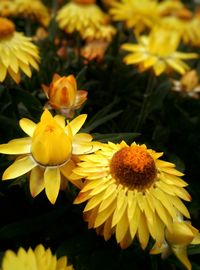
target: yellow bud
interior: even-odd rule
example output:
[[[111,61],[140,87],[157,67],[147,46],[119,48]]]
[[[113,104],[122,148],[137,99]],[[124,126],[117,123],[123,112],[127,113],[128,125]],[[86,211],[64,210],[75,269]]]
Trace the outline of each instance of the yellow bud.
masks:
[[[72,143],[70,139],[65,132],[64,128],[60,126],[57,122],[52,116],[48,110],[45,110],[42,115],[41,120],[38,124],[34,132],[32,139],[32,155],[35,160],[40,164],[44,166],[53,166],[60,165],[66,162],[70,158],[72,149]]]
[[[166,238],[170,245],[188,245],[191,243],[195,236],[195,232],[190,228],[192,227],[191,225],[186,223],[187,222],[174,222],[172,226],[172,227],[171,231],[166,230]]]

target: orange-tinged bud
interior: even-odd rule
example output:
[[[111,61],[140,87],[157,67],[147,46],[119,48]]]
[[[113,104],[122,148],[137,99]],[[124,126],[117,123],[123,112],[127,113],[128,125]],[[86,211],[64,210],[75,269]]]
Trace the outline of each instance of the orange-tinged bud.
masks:
[[[77,90],[77,85],[76,80],[73,75],[65,76],[62,77],[57,74],[55,74],[51,83],[49,87],[44,85],[42,86],[45,93],[48,99],[48,104],[51,108],[59,110],[64,114],[69,117],[72,117],[73,115],[74,110],[80,108],[82,104],[86,101],[87,97],[87,91],[81,90]]]
[[[193,90],[198,84],[199,82],[199,77],[196,71],[197,70],[192,70],[184,74],[181,80],[181,83],[184,89],[187,91]]]
[[[33,135],[32,140],[32,150],[31,148],[32,155],[36,162],[37,162],[41,165],[46,166],[55,166],[62,165],[70,159],[71,155],[72,147],[72,143],[70,139],[65,132],[64,127],[61,127],[56,120],[52,116],[48,110],[45,110],[41,117],[41,119],[36,128]]]

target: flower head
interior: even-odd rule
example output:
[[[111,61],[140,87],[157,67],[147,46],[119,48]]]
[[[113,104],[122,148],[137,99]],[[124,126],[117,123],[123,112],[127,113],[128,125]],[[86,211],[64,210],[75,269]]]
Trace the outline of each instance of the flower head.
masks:
[[[123,141],[119,144],[109,143],[103,146],[102,149],[91,155],[83,155],[80,159],[81,161],[73,171],[71,176],[74,180],[82,176],[86,181],[75,202],[77,204],[87,201],[84,211],[84,217],[88,224],[89,228],[96,228],[97,232],[103,235],[106,241],[115,233],[117,241],[123,249],[128,247],[137,235],[142,248],[146,248],[150,235],[158,245],[163,243],[165,227],[170,231],[173,225],[173,221],[176,217],[178,212],[189,218],[189,212],[180,199],[190,201],[190,196],[184,188],[188,184],[180,178],[183,174],[175,169],[175,164],[158,159],[162,154],[149,149],[144,145],[138,145],[134,143],[129,146]]]
[[[75,0],[68,3],[59,10],[56,19],[60,28],[66,32],[72,34],[70,33],[78,32],[83,39],[97,39],[102,38],[103,35],[110,38],[113,34],[114,28],[110,26],[111,27],[105,28],[108,23],[108,17],[95,3],[95,1],[87,0]]]
[[[191,223],[186,221],[180,220],[176,220],[173,224],[170,231],[166,229],[165,235],[165,239],[162,244],[161,246],[154,245],[150,252],[152,254],[157,254],[162,253],[162,258],[165,259],[171,253],[169,252],[173,252],[175,255],[183,264],[188,270],[191,270],[191,264],[188,258],[187,251],[187,246],[191,244],[195,245],[196,244],[200,244],[200,234],[198,230],[190,224]]]
[[[28,19],[32,19],[37,21],[44,26],[48,26],[50,19],[50,15],[48,10],[44,4],[39,0],[29,1],[31,0],[15,0],[15,11],[14,15],[18,17],[22,17]]]
[[[81,49],[81,54],[87,61],[98,60],[96,61],[101,62],[103,60],[105,53],[106,50],[109,44],[109,43],[103,40],[92,40],[94,41],[87,42],[85,46]]]
[[[77,133],[85,122],[87,116],[83,114],[75,118],[65,126],[65,120],[63,116],[57,115],[53,117],[48,110],[45,110],[42,115],[39,123],[37,124],[28,119],[24,118],[20,120],[20,125],[22,129],[29,137],[21,138],[12,140],[6,144],[0,145],[0,153],[9,154],[14,154],[19,155],[15,162],[7,168],[3,175],[3,180],[13,179],[30,171],[30,191],[33,197],[39,194],[44,188],[49,201],[54,204],[58,196],[62,178],[70,180],[70,175],[75,165],[74,159],[85,153],[90,153],[98,149],[98,143],[92,142],[92,136],[85,133]]]
[[[79,108],[80,108],[82,104],[86,101],[87,97],[87,91],[83,90],[77,90],[77,85],[76,80],[73,75],[65,76],[62,77],[57,74],[55,74],[51,83],[49,87],[48,87],[44,85],[42,86],[45,93],[48,99],[49,99],[47,105],[54,109],[59,110],[69,118],[73,117],[74,111]]]
[[[173,91],[180,92],[185,96],[188,96],[194,98],[199,98],[200,88],[199,75],[198,75],[196,70],[192,70],[184,74],[180,80],[172,80],[172,85],[173,83],[172,89]]]
[[[134,29],[138,34],[142,31],[147,28],[152,28],[155,23],[157,22],[158,18],[158,14],[157,1],[147,0],[122,0],[120,1],[115,1],[111,2],[111,4],[110,13],[115,21],[125,21],[127,27],[130,28],[134,28]]]
[[[26,270],[73,270],[73,266],[72,265],[68,266],[68,260],[66,256],[57,259],[55,255],[53,255],[50,249],[45,249],[40,243],[34,250],[30,247],[27,252],[24,248],[20,247],[16,254],[13,251],[9,250],[6,251],[2,262],[2,270],[11,270],[15,269]]]
[[[21,33],[15,32],[15,25],[9,20],[5,18],[0,18],[0,52],[1,50],[0,59],[0,82],[3,82],[5,79],[8,72],[9,74],[16,83],[20,83],[20,69],[30,78],[32,74],[30,66],[31,66],[37,70],[39,69],[38,67],[39,57],[38,48],[32,43],[30,38],[26,37]]]
[[[177,32],[169,31],[164,30],[166,29],[156,27],[150,32],[149,36],[141,36],[138,40],[138,44],[131,44],[127,43],[122,45],[122,49],[131,52],[126,56],[124,58],[124,62],[129,65],[130,64],[138,64],[141,71],[148,70],[146,69],[152,68],[157,76],[166,71],[170,68],[176,70],[178,73],[183,74],[190,68],[183,60],[188,59],[193,59],[199,56],[195,53],[185,53],[177,51],[180,41],[180,36]]]

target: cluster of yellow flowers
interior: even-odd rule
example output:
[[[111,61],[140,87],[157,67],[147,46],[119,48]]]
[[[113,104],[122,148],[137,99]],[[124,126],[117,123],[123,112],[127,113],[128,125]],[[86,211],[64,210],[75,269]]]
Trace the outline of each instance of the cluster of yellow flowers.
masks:
[[[191,225],[189,212],[181,200],[190,201],[191,197],[185,188],[188,184],[181,178],[183,174],[175,168],[175,164],[159,159],[163,154],[147,148],[144,144],[140,145],[134,142],[130,145],[123,141],[117,144],[110,142],[105,144],[94,140],[90,134],[79,132],[86,120],[87,114],[82,114],[74,118],[74,111],[81,107],[87,98],[87,91],[78,89],[74,75],[62,76],[55,74],[49,86],[41,85],[48,100],[38,124],[27,118],[22,118],[19,122],[21,129],[26,133],[26,137],[14,139],[0,146],[0,154],[16,155],[16,159],[3,173],[3,180],[13,179],[28,173],[30,191],[33,198],[44,190],[49,201],[54,205],[58,197],[60,189],[67,186],[68,180],[80,190],[73,204],[80,204],[87,201],[84,211],[84,220],[88,222],[88,228],[95,228],[97,233],[103,236],[106,241],[114,234],[122,249],[127,248],[137,238],[143,250],[147,247],[150,237],[154,240],[154,246],[150,251],[151,255],[161,253],[164,258],[170,249],[189,270],[191,266],[187,254],[187,245],[192,244],[200,244],[200,235],[198,230]],[[124,62],[129,65],[136,64],[141,72],[152,68],[156,76],[174,70],[183,75],[181,81],[173,80],[174,90],[179,91],[183,90],[191,96],[197,98],[200,90],[198,73],[194,70],[185,74],[190,68],[184,60],[197,58],[198,54],[177,51],[181,41],[187,44],[200,46],[200,35],[198,31],[200,20],[198,12],[192,14],[181,2],[166,0],[162,2],[154,0],[127,0],[117,1],[113,0],[109,4],[111,17],[116,21],[124,21],[126,26],[133,29],[137,38],[137,44],[125,43],[120,47],[129,53],[124,58]],[[87,42],[87,47],[84,47],[83,54],[87,59],[104,58],[101,50],[97,53],[98,45],[102,44],[104,53],[117,30],[110,24],[111,18],[96,5],[94,0],[73,0],[62,7],[56,14],[56,20],[60,28],[68,34],[77,33]],[[32,74],[30,66],[38,71],[40,58],[37,46],[32,43],[31,39],[16,31],[14,23],[4,17],[0,17],[0,82],[4,82],[8,73],[17,84],[21,80],[20,69],[30,78]],[[52,269],[50,270],[73,269],[72,266],[68,266],[66,257],[57,260],[50,250],[46,250],[40,245],[33,249],[26,251],[20,247],[17,255],[11,251],[7,251],[2,263],[2,270],[25,270],[30,269],[39,270]],[[3,0],[0,4],[0,16],[23,16],[38,20],[42,25],[47,26],[51,17],[48,11],[39,0],[30,1],[26,0]],[[53,109],[57,112],[54,117],[48,109]],[[150,29],[149,35],[142,33]],[[71,121],[65,119],[73,117]]]

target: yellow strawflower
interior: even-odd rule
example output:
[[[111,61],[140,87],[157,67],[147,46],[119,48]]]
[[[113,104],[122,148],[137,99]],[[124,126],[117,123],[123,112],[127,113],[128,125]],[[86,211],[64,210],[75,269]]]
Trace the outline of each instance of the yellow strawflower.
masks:
[[[149,36],[143,35],[138,38],[138,43],[136,44],[127,43],[122,45],[122,48],[130,53],[123,58],[124,62],[128,65],[135,64],[139,66],[139,70],[142,71],[152,68],[156,76],[158,76],[162,73],[173,69],[179,73],[183,74],[191,68],[182,60],[193,59],[198,58],[198,54],[194,53],[186,53],[177,51],[180,41],[180,35],[176,32],[171,31],[167,31],[164,29],[155,27],[150,33]]]
[[[198,30],[200,26],[200,22],[199,13],[194,14],[189,10],[184,7],[180,10],[179,10],[174,14],[170,14],[160,19],[159,24],[159,25],[167,30],[171,31],[175,31],[180,34],[181,38],[185,44],[191,44],[196,46],[200,46],[200,34]]]
[[[153,238],[158,246],[163,242],[165,229],[171,230],[173,226],[173,220],[176,219],[177,213],[182,213],[185,217],[190,218],[190,214],[180,199],[190,201],[190,196],[184,188],[188,184],[180,178],[183,174],[176,169],[174,164],[159,159],[163,154],[147,148],[145,145],[138,145],[134,143],[129,146],[123,141],[119,144],[109,143],[102,146],[100,150],[93,154],[89,155],[84,155],[80,157],[81,161],[73,171],[71,178],[75,180],[81,177],[85,179],[84,185],[74,203],[79,204],[87,201],[84,211],[84,218],[88,223],[88,228],[96,228],[98,234],[102,234],[107,241],[114,233],[117,241],[123,249],[131,244],[136,235],[142,248],[146,248],[150,236]]]
[[[158,6],[157,1],[151,0],[122,0],[120,1],[112,1],[110,5],[111,5],[111,7],[109,11],[115,21],[124,21],[127,27],[130,28],[134,28],[134,30],[138,33],[139,33],[147,28],[152,28],[159,18],[158,15]]]
[[[28,77],[32,77],[32,72],[30,66],[31,66],[37,70],[39,69],[38,64],[40,59],[38,49],[31,41],[31,39],[25,36],[21,33],[15,32],[15,25],[9,20],[5,18],[0,18],[0,75],[0,82],[3,82],[8,73],[16,83],[19,83],[21,78],[20,71],[23,71]]]
[[[75,77],[73,75],[65,76],[62,77],[57,74],[55,74],[51,83],[49,87],[48,86],[42,85],[44,91],[46,95],[49,100],[46,106],[47,108],[49,107],[58,110],[60,110],[62,114],[63,114],[70,118],[73,117],[74,113],[75,110],[81,107],[82,104],[86,101],[87,97],[87,91],[83,90],[77,90],[77,85]]]
[[[187,251],[187,249],[188,245],[192,244],[193,245],[200,244],[200,235],[199,231],[188,222],[182,220],[178,220],[173,223],[173,224],[170,231],[166,230],[165,234],[165,238],[166,238],[163,242],[161,246],[154,245],[150,252],[152,254],[157,254],[162,253],[162,258],[164,259],[172,252],[174,253],[176,257],[180,260],[187,270],[191,270],[192,268],[191,264],[188,258]]]
[[[50,249],[45,249],[40,243],[34,250],[30,247],[27,252],[24,248],[20,247],[16,253],[10,250],[6,251],[4,257],[3,255],[2,265],[1,269],[4,270],[72,270],[74,269],[72,265],[68,266],[68,260],[66,256],[60,257],[62,258],[57,259],[55,255],[53,255]]]
[[[21,119],[19,123],[21,128],[29,137],[15,139],[5,144],[0,144],[0,153],[18,155],[18,156],[14,163],[9,166],[4,173],[2,179],[6,180],[15,178],[30,172],[30,192],[33,197],[37,196],[44,188],[49,201],[53,204],[56,202],[61,184],[61,178],[65,177],[67,182],[73,169],[75,166],[75,160],[80,155],[94,151],[99,147],[92,140],[92,136],[85,133],[77,133],[85,122],[87,115],[83,114],[74,119],[65,126],[65,118],[57,114],[54,118],[49,111],[45,110],[42,115],[39,123],[37,124],[30,120],[25,118]]]
[[[95,4],[95,0],[72,0],[61,8],[58,12],[56,19],[60,28],[66,32],[70,34],[76,32],[80,34],[83,39],[105,39],[109,42],[116,31],[112,26],[108,25],[108,21],[109,17]]]
[[[44,26],[48,26],[50,19],[50,14],[46,6],[39,0],[29,1],[31,0],[14,0],[15,10],[14,16],[21,17],[28,19],[32,19],[37,21]]]

